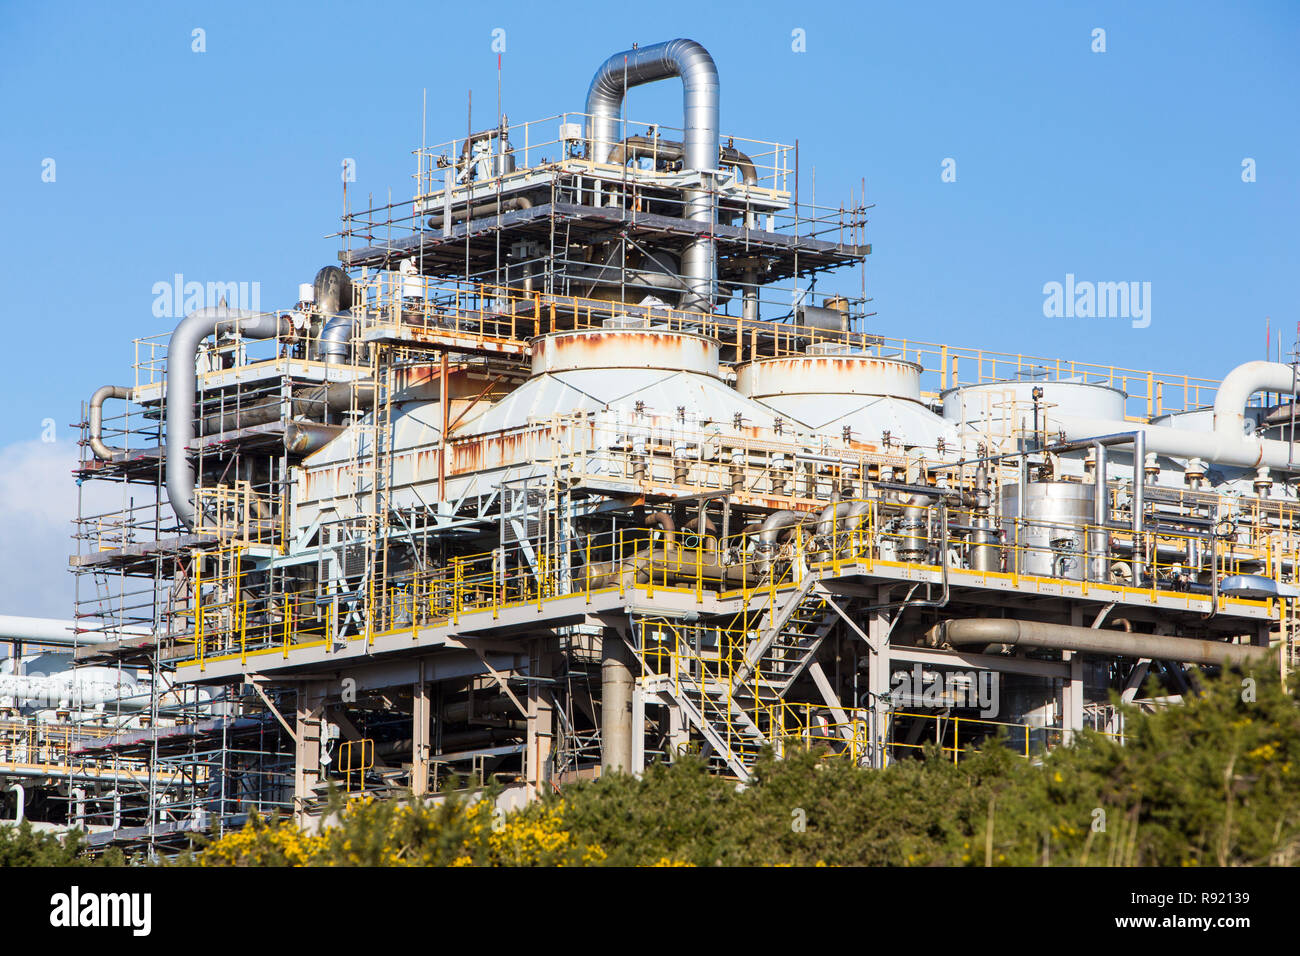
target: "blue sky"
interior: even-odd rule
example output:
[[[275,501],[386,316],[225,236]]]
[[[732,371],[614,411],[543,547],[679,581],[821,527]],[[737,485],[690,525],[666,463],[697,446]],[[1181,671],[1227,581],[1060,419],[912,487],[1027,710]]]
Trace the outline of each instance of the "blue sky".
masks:
[[[1296,4],[788,4],[692,4],[688,16],[628,13],[621,5],[519,4],[262,4],[10,4],[0,34],[0,76],[6,119],[0,156],[7,342],[0,444],[36,437],[46,416],[66,426],[95,385],[126,378],[132,337],[167,330],[151,313],[153,284],[178,272],[201,281],[259,281],[265,307],[290,303],[298,284],[335,257],[341,157],[356,157],[358,194],[408,194],[425,86],[431,143],[463,132],[467,89],[474,89],[478,125],[485,125],[497,90],[491,30],[505,28],[504,107],[517,120],[581,108],[589,76],[605,55],[638,42],[689,34],[710,49],[720,67],[724,132],[800,143],[806,183],[815,165],[818,200],[839,202],[865,177],[873,210],[868,281],[882,333],[1218,376],[1235,362],[1262,355],[1265,316],[1292,330],[1300,316],[1294,277],[1300,254],[1299,12]],[[1121,320],[1044,319],[1042,285],[1068,273],[1090,279],[1152,282],[1152,325],[1134,330]],[[679,122],[679,88],[664,83],[632,92],[630,114]],[[1240,181],[1244,157],[1257,160],[1257,182]],[[942,183],[940,163],[955,158],[958,182]],[[1106,29],[1107,52],[1090,51],[1093,28]],[[206,30],[206,53],[190,52],[194,27]],[[805,30],[807,52],[791,52],[794,28]],[[56,182],[41,182],[45,157],[56,160]]]
[[[357,195],[409,194],[425,87],[430,143],[463,133],[467,90],[474,91],[476,128],[490,123],[498,79],[491,31],[505,29],[504,107],[514,121],[581,109],[591,72],[611,52],[676,36],[691,36],[712,51],[721,75],[723,133],[800,144],[806,186],[815,166],[818,201],[837,204],[865,178],[872,212],[868,286],[883,334],[1211,376],[1263,354],[1265,317],[1292,331],[1300,317],[1295,278],[1300,256],[1300,7],[1293,3],[721,4],[523,4],[301,3],[9,4],[0,12],[0,96],[6,118],[0,140],[0,256],[6,338],[0,382],[0,451],[38,440],[47,417],[68,441],[82,401],[100,384],[130,381],[131,338],[169,331],[152,313],[154,284],[181,272],[188,280],[260,282],[263,307],[287,306],[320,266],[336,260],[341,158],[356,158]],[[1042,286],[1069,273],[1090,280],[1151,282],[1151,325],[1141,330],[1117,319],[1047,319]],[[680,123],[680,88],[661,83],[632,91],[629,115]],[[941,162],[956,160],[957,182],[941,182]],[[1092,53],[1092,30],[1106,30],[1106,53]],[[206,53],[191,52],[193,29],[205,30]],[[1256,161],[1257,182],[1242,183],[1241,163]],[[55,159],[56,181],[42,182],[44,159]],[[806,35],[806,53],[791,50],[796,28]]]

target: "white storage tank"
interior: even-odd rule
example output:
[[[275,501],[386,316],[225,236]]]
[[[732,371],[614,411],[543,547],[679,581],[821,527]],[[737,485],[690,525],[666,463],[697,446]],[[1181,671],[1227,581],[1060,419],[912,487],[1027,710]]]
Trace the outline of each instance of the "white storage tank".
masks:
[[[922,403],[920,391],[921,366],[901,359],[846,352],[810,352],[804,355],[763,359],[738,368],[736,390],[816,432],[836,438],[842,437],[847,427],[851,440],[879,443],[888,432],[891,445],[933,447],[941,442],[950,449],[956,442],[956,430]]]

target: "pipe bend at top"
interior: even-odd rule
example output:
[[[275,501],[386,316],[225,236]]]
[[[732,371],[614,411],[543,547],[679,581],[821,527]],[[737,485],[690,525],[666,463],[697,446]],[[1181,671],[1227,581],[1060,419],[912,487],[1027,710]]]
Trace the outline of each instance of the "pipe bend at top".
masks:
[[[125,449],[107,445],[102,441],[103,425],[103,403],[109,399],[130,400],[133,391],[128,387],[123,386],[105,385],[94,391],[89,403],[88,436],[90,448],[95,457],[101,460],[111,460],[115,455],[123,453]]]
[[[187,453],[195,435],[196,362],[199,346],[206,337],[223,332],[237,332],[245,338],[264,339],[292,332],[289,320],[278,315],[218,306],[203,308],[190,313],[178,324],[169,341],[167,356],[166,407],[166,482],[169,502],[178,520],[188,529],[193,529],[196,515],[194,501],[195,471]]]
[[[684,164],[690,170],[711,170],[717,167],[719,154],[719,80],[716,65],[706,49],[694,40],[679,38],[621,52],[609,57],[595,72],[587,93],[589,159],[606,163],[618,139],[618,125],[624,96],[629,88],[676,76],[682,79],[684,108],[683,136]]]
[[[1215,433],[1240,439],[1245,433],[1245,408],[1251,396],[1258,391],[1275,392],[1293,396],[1296,392],[1296,373],[1292,366],[1268,361],[1251,361],[1236,367],[1224,378],[1216,394],[1213,418]]]

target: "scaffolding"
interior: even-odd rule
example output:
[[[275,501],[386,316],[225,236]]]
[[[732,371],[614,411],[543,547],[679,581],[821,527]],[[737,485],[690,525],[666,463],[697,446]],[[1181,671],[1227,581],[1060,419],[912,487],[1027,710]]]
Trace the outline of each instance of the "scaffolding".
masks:
[[[1189,376],[931,343],[869,332],[865,190],[832,207],[800,195],[798,147],[723,135],[716,169],[684,169],[682,130],[625,120],[609,163],[589,158],[590,115],[565,113],[534,122],[499,124],[417,152],[413,197],[344,214],[338,266],[295,304],[263,314],[276,333],[254,339],[232,321],[195,354],[194,438],[184,450],[196,476],[190,525],[172,512],[167,484],[168,334],[136,339],[127,401],[85,411],[78,482],[117,487],[121,506],[103,513],[84,506],[75,525],[77,663],[129,670],[150,689],[144,710],[118,706],[53,725],[0,724],[0,768],[38,768],[96,841],[170,850],[198,831],[236,826],[253,814],[319,814],[333,788],[350,797],[480,786],[493,778],[524,799],[580,779],[698,752],[720,773],[745,781],[762,751],[814,746],[831,758],[880,767],[936,744],[947,757],[1000,731],[1029,759],[1086,727],[1122,737],[1122,724],[1106,696],[1148,672],[1121,654],[1085,671],[1082,654],[931,647],[921,637],[943,619],[999,615],[1097,628],[1119,619],[1138,637],[1175,633],[1240,651],[1279,643],[1284,667],[1297,665],[1293,604],[1281,597],[1222,593],[1218,582],[1247,575],[1296,580],[1295,496],[1224,494],[1200,480],[1173,488],[1139,459],[1123,475],[1058,444],[1023,386],[1107,388],[1133,422],[1211,407],[1219,383]],[[738,376],[757,364],[813,358],[916,377],[908,408],[938,424],[921,440],[883,416],[808,423],[736,391]],[[578,353],[612,343],[625,354],[669,344],[714,365],[696,376],[724,399],[703,411],[667,387],[642,401],[592,397],[567,384],[572,401],[511,410],[512,396],[549,373],[561,340]],[[1004,679],[1018,719],[982,715],[956,697],[899,696],[890,677],[912,666],[920,673],[989,672]],[[1101,502],[1064,529],[1011,504],[1032,483]],[[940,428],[944,395],[976,385],[994,390],[988,416]],[[682,258],[702,242],[712,251],[711,295],[703,303]],[[857,288],[850,294],[813,292],[828,277]],[[324,301],[337,273],[349,301]]]

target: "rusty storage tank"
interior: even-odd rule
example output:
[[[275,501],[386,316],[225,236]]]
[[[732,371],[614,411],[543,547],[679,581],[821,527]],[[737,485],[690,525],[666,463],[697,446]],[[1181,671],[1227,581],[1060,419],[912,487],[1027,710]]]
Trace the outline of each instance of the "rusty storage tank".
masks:
[[[757,360],[738,368],[736,390],[820,434],[839,438],[847,431],[852,440],[880,443],[888,435],[890,445],[933,447],[942,444],[951,449],[956,443],[956,430],[923,404],[920,387],[921,365],[901,359],[827,348],[822,351],[811,347],[805,354]]]

